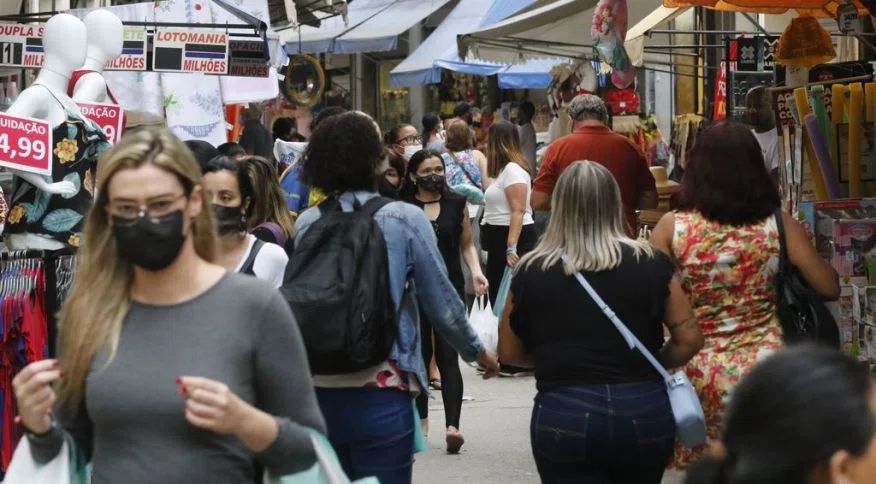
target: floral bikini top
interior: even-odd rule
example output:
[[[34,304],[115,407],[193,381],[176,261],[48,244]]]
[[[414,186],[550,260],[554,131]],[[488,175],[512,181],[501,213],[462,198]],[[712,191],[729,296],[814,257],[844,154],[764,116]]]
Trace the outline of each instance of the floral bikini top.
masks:
[[[75,185],[76,191],[73,195],[53,195],[39,190],[24,179],[16,177],[11,199],[12,207],[7,218],[6,233],[15,234],[27,233],[55,240],[73,247],[78,247],[85,216],[93,203],[94,177],[99,156],[111,146],[101,129],[93,122],[84,118],[79,114],[65,108],[67,120],[53,129],[52,134],[52,175],[43,177],[49,183],[67,181]],[[62,107],[65,105],[49,91]]]

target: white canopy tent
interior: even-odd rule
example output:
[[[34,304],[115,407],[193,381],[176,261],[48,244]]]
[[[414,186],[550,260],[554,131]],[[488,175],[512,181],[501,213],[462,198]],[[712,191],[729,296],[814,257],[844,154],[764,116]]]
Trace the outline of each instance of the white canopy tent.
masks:
[[[598,0],[556,0],[539,2],[529,9],[503,21],[458,37],[458,46],[461,57],[506,63],[519,63],[526,59],[557,57],[580,59],[591,58],[594,54],[590,39],[592,20]],[[625,45],[634,65],[641,66],[644,59],[644,49],[647,32],[658,25],[670,21],[687,9],[659,7],[653,9],[653,2],[628,2],[629,14],[627,40]]]
[[[628,29],[625,44],[625,48],[633,65],[637,67],[643,66],[646,62],[645,55],[646,38],[648,37],[649,31],[672,20],[689,9],[685,8],[671,8],[660,6],[654,10],[638,23]]]

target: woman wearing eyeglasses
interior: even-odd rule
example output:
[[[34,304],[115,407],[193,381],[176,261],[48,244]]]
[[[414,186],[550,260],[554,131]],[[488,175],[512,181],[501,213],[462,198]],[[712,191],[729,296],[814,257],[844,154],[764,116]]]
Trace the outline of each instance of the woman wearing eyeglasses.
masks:
[[[165,130],[145,130],[129,135],[102,158],[98,171],[98,197],[86,221],[76,281],[60,317],[59,359],[34,362],[17,375],[13,383],[20,416],[35,460],[44,464],[56,456],[68,435],[93,465],[94,482],[252,482],[255,462],[278,477],[311,466],[315,459],[308,428],[325,432],[324,421],[317,405],[303,344],[291,311],[277,291],[258,279],[231,273],[213,263],[215,238],[208,202],[200,184],[200,169],[183,144]]]
[[[385,142],[390,148],[396,151],[399,155],[403,156],[406,162],[417,152],[423,149],[422,142],[422,138],[416,128],[409,124],[399,124],[392,128],[385,136]]]

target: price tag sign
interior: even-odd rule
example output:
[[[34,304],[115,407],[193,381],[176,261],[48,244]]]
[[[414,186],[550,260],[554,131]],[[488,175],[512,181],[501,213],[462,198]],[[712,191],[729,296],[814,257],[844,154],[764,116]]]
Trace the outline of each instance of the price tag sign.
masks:
[[[121,137],[123,129],[123,111],[121,107],[113,104],[97,103],[88,103],[78,102],[77,104],[84,116],[97,124],[103,131],[110,143],[116,144]]]
[[[52,172],[52,129],[48,122],[41,120],[14,116],[0,112],[0,165],[11,169],[51,176]]]
[[[861,25],[857,9],[857,7],[848,0],[845,4],[841,5],[837,8],[837,22],[839,31],[845,35],[855,35],[861,32]]]

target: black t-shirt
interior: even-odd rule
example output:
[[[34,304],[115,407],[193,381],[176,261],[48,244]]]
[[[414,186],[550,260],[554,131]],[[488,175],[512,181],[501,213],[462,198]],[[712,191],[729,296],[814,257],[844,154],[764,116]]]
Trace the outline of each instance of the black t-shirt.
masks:
[[[437,245],[447,268],[449,280],[462,298],[465,284],[461,263],[460,249],[462,232],[462,223],[464,218],[466,203],[466,198],[448,190],[440,200],[440,210],[438,218],[431,222],[437,238]],[[425,204],[417,199],[412,195],[405,197],[405,201],[424,208]]]
[[[621,335],[575,278],[564,274],[561,264],[557,264],[544,271],[536,264],[516,274],[511,283],[514,307],[511,317],[511,327],[534,357],[537,386],[540,391],[574,384],[611,384],[649,381],[661,378],[657,372],[637,350],[630,349]],[[664,342],[662,326],[670,282],[674,269],[668,257],[655,249],[654,256],[641,255],[637,260],[632,249],[624,246],[622,262],[615,270],[583,274],[596,291],[643,344],[656,355]]]

